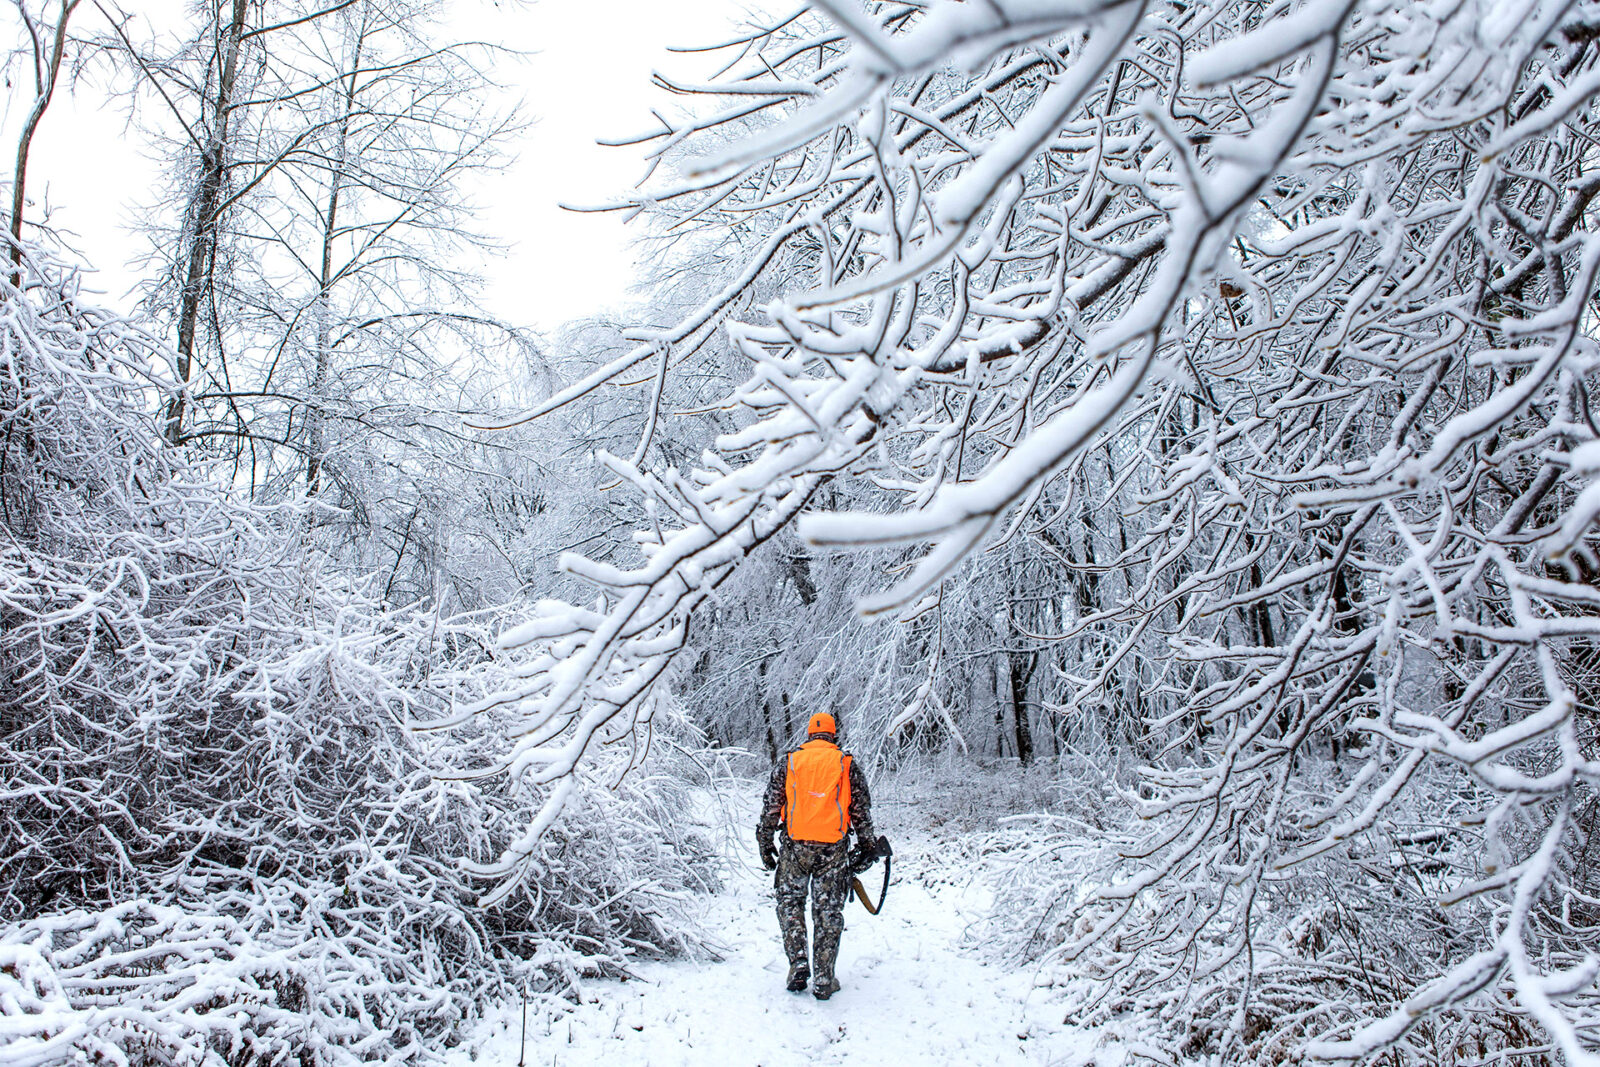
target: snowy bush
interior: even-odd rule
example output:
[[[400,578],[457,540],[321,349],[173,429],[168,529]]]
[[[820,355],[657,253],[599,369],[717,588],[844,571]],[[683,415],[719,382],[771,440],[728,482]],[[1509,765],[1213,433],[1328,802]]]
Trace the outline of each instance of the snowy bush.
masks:
[[[688,895],[710,884],[703,843],[674,816],[670,789],[579,787],[568,821],[540,845],[541,868],[488,908],[465,860],[486,861],[544,799],[537,790],[488,790],[436,776],[449,757],[412,731],[460,694],[504,684],[487,620],[384,607],[378,580],[347,575],[319,545],[312,507],[293,501],[271,506],[240,499],[217,470],[192,463],[157,435],[162,347],[137,325],[83,302],[74,275],[30,252],[23,287],[0,291],[0,499],[7,533],[0,549],[0,937],[0,1063],[43,1064],[93,1056],[117,1062],[344,1063],[433,1057],[497,990],[563,991],[576,973],[621,969],[632,954],[678,951],[694,939]]]

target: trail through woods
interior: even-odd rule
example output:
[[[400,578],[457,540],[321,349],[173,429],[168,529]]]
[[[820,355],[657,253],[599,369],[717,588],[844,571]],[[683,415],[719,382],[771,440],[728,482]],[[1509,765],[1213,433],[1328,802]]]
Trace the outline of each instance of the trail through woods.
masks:
[[[1041,1064],[1114,1067],[1124,1062],[1125,1051],[1095,1035],[1063,1026],[1061,1008],[1045,988],[1036,988],[1034,968],[987,961],[975,932],[991,901],[980,859],[958,835],[906,824],[903,810],[879,804],[881,825],[896,841],[894,877],[885,909],[873,918],[852,898],[837,971],[844,988],[828,1002],[784,991],[785,963],[773,908],[771,875],[759,869],[745,832],[722,846],[724,889],[702,903],[720,957],[637,963],[632,980],[589,980],[581,985],[582,1004],[529,1005],[525,1063],[529,1066],[587,1063],[669,1065],[976,1064]],[[460,1052],[451,1067],[477,1062],[509,1067],[519,1062],[520,1006],[512,1003],[495,1024]],[[863,879],[875,896],[881,883],[881,865]],[[754,826],[753,809],[736,824]]]

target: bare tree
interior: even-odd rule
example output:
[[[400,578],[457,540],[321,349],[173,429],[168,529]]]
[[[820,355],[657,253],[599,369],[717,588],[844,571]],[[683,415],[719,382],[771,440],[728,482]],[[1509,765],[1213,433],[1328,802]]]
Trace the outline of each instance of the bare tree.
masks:
[[[477,307],[475,260],[491,244],[472,232],[463,179],[498,164],[500,147],[519,121],[494,105],[485,64],[502,50],[482,43],[437,43],[434,13],[424,5],[363,0],[308,11],[292,4],[219,1],[203,9],[191,39],[166,51],[138,39],[135,24],[114,10],[114,48],[139,74],[140,91],[158,105],[159,124],[181,132],[173,143],[176,228],[156,243],[163,279],[147,294],[148,309],[172,323],[181,388],[166,409],[166,439],[226,459],[256,494],[323,496],[341,509],[322,516],[357,568],[388,567],[397,598],[438,595],[447,535],[441,528],[450,478],[487,476],[456,411],[476,407],[490,363],[514,364],[533,356],[532,340]]]

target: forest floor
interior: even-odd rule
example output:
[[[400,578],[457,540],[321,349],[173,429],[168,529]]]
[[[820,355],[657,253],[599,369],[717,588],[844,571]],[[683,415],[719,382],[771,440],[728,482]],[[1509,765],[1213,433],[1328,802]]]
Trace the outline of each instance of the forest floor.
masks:
[[[586,980],[578,1003],[529,1008],[524,1053],[519,1004],[511,1004],[471,1042],[453,1058],[453,1067],[600,1063],[669,1065],[982,1064],[1047,1064],[1068,1067],[1121,1067],[1127,1055],[1114,1041],[1063,1025],[1061,1010],[1026,963],[1013,967],[989,959],[976,933],[992,899],[980,850],[966,846],[976,829],[913,805],[879,803],[877,823],[895,844],[894,878],[883,913],[872,917],[851,897],[837,971],[843,989],[827,1002],[784,991],[786,968],[773,907],[772,876],[757,865],[749,833],[725,834],[723,889],[700,904],[715,958],[639,961],[630,980]],[[862,878],[874,897],[881,886],[881,865]],[[745,821],[754,826],[754,804]]]

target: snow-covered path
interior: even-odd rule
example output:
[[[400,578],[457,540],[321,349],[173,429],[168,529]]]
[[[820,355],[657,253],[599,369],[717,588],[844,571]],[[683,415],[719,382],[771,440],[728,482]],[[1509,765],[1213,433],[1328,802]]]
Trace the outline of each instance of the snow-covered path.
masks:
[[[635,980],[585,982],[582,1003],[560,1017],[530,1013],[525,1063],[532,1067],[548,1064],[736,1065],[911,1064],[1095,1064],[1094,1037],[1062,1026],[1060,1009],[1033,987],[1031,969],[1013,970],[982,962],[965,940],[969,925],[983,913],[987,892],[973,879],[944,880],[920,861],[928,854],[922,841],[898,846],[895,880],[883,913],[873,918],[852,899],[837,972],[844,989],[827,1002],[784,991],[785,965],[772,905],[770,876],[744,863],[728,874],[726,890],[705,900],[707,926],[715,932],[721,961],[640,962]],[[519,1020],[514,1009],[499,1030],[482,1043],[478,1061],[509,1067],[519,1061]],[[1099,1049],[1099,1067],[1112,1067],[1123,1060],[1119,1050]],[[881,866],[864,878],[875,894],[881,882]]]

